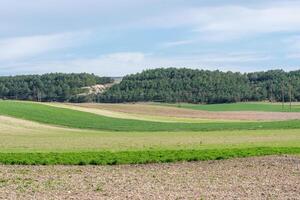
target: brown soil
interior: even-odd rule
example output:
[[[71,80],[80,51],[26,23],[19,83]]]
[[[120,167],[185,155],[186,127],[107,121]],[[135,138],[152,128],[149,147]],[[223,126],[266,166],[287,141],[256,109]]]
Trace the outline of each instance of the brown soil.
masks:
[[[86,103],[82,104],[71,104],[76,105],[81,107],[101,109],[118,112],[155,116],[175,117],[186,118],[212,119],[225,120],[251,120],[272,121],[291,120],[296,119],[300,119],[300,113],[272,112],[264,112],[244,111],[236,112],[238,111],[226,112],[214,112],[195,110],[180,108],[167,107],[150,105],[146,104],[99,104]]]
[[[185,163],[159,164],[137,165],[105,166],[10,166],[0,165],[0,199],[117,199],[232,199],[300,199],[300,157],[292,156],[270,156],[266,157],[261,157],[216,161],[212,161]]]

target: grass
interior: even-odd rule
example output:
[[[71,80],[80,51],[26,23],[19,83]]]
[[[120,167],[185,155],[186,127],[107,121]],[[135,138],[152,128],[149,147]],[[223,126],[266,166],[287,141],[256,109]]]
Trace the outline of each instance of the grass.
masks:
[[[300,129],[300,121],[296,120],[275,122],[227,122],[205,123],[178,123],[156,122],[128,119],[121,119],[103,116],[91,113],[45,105],[34,103],[15,101],[0,101],[0,115],[5,115],[37,122],[73,128],[101,130],[116,131],[138,131],[142,132],[163,131],[204,131],[227,130],[244,130],[285,129]]]
[[[282,105],[278,103],[235,103],[215,104],[195,104],[181,103],[179,104],[157,104],[160,105],[164,105],[168,106],[184,108],[196,110],[213,111],[252,111],[273,112],[291,112],[289,111],[296,112],[300,112],[300,105],[298,104],[292,105],[292,110],[290,110],[288,102],[287,104],[286,102],[284,108],[282,108]]]
[[[36,123],[32,123],[27,121],[0,117],[1,122],[0,127],[0,152],[76,152],[99,151],[119,151],[150,150],[171,149],[169,150],[184,149],[209,149],[240,148],[264,146],[273,147],[287,147],[300,146],[300,129],[290,130],[250,130],[228,131],[192,132],[121,132],[99,131],[80,129],[71,129],[49,126]]]
[[[118,164],[138,164],[143,163],[183,161],[211,160],[253,156],[289,154],[300,154],[300,121],[264,122],[227,122],[205,123],[177,123],[155,122],[130,119],[121,119],[65,108],[61,108],[35,103],[15,101],[0,101],[0,164],[7,164],[45,165],[62,164],[82,165],[91,164],[113,165]]]
[[[39,165],[52,165],[56,164],[69,165],[105,165],[128,164],[135,164],[158,163],[181,161],[195,161],[228,159],[230,158],[243,157],[256,156],[290,154],[300,154],[300,147],[283,147],[279,148],[271,147],[258,147],[256,148],[237,149],[197,150],[169,150],[147,151],[133,151],[111,152],[107,151],[99,152],[73,153],[0,153],[0,164],[5,164]]]
[[[189,161],[219,159],[277,154],[296,154],[300,153],[300,130],[258,130],[224,131],[196,132],[121,132],[99,131],[80,129],[71,129],[56,127],[14,119],[7,120],[2,116],[0,127],[0,163],[5,164],[26,164],[31,165],[41,164],[45,165],[62,164],[74,164],[78,165],[93,164],[130,164],[160,162]]]

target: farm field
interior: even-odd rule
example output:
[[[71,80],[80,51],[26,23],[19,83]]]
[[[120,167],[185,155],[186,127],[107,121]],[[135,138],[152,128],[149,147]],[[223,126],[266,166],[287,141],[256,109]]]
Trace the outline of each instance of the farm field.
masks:
[[[206,131],[229,130],[265,130],[272,129],[272,130],[279,129],[296,129],[300,128],[299,120],[270,121],[258,122],[230,122],[198,123],[184,123],[184,122],[172,124],[164,122],[154,122],[142,120],[125,119],[109,117],[102,115],[70,109],[57,107],[34,103],[13,101],[0,101],[0,115],[10,116],[13,117],[37,122],[72,128],[74,128],[114,131],[138,131],[142,132],[157,131]]]
[[[246,110],[239,111],[237,108],[237,111],[219,111],[221,110],[211,111],[201,110],[178,107],[174,104],[171,107],[170,104],[137,103],[125,104],[93,104],[89,103],[75,104],[56,104],[51,103],[50,105],[61,107],[70,108],[83,111],[106,115],[108,116],[125,118],[134,117],[134,119],[164,120],[164,121],[168,120],[180,122],[180,121],[189,122],[203,122],[207,121],[216,122],[225,121],[229,122],[238,121],[280,121],[287,120],[300,119],[300,112],[281,112],[253,111],[244,111]],[[207,106],[205,105],[185,104],[188,105],[197,107],[200,106]],[[232,107],[237,106],[240,104],[233,104]],[[263,106],[267,103],[262,103]]]
[[[212,118],[208,113],[219,114],[224,111],[204,111],[149,104],[99,104],[37,103],[18,101],[0,101],[0,196],[6,199],[63,199],[67,198],[82,199],[129,199],[140,196],[146,199],[187,199],[233,199],[237,197],[245,199],[255,199],[268,198],[272,199],[299,198],[300,162],[300,117],[297,112],[272,112],[274,118],[257,118],[263,113],[270,116],[271,112],[225,111],[236,118]],[[245,116],[251,116],[247,121]]]
[[[204,160],[277,154],[300,154],[300,124],[298,120],[273,121],[233,121],[229,120],[219,121],[183,117],[177,119],[177,123],[172,122],[174,117],[163,116],[164,122],[151,121],[148,115],[137,113],[138,119],[126,119],[127,113],[122,112],[107,108],[101,109],[102,104],[97,105],[87,104],[49,104],[14,101],[0,101],[0,138],[0,162],[6,164],[120,164],[141,163]],[[145,104],[145,110],[150,109]],[[124,106],[120,104],[115,108]]]
[[[1,148],[1,152],[49,152],[53,151],[60,152],[86,152],[102,150],[115,151],[140,150],[167,149],[214,149],[269,146],[270,147],[287,147],[300,146],[300,135],[298,129],[286,130],[283,135],[281,130],[268,130],[226,131],[194,132],[116,132],[72,129],[45,125],[33,122],[8,117],[0,116],[1,123],[0,127],[1,133],[1,139],[0,144]]]
[[[257,102],[251,102],[247,103],[234,103],[214,104],[190,104],[186,103],[174,104],[154,104],[157,105],[170,106],[175,107],[191,109],[195,110],[214,111],[252,111],[271,112],[300,112],[300,104],[298,103],[292,103],[292,105],[291,110],[288,102],[284,103],[284,104],[283,108],[281,103],[277,103]]]

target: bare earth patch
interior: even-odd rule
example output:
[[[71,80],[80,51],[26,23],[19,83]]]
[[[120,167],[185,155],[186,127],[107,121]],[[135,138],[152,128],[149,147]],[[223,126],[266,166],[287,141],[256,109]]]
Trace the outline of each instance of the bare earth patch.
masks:
[[[247,120],[247,121],[251,120],[272,121],[292,120],[296,119],[300,119],[300,113],[276,112],[266,112],[244,111],[237,111],[215,112],[196,110],[187,109],[181,108],[168,107],[151,105],[147,104],[102,104],[85,103],[81,104],[71,104],[81,107],[90,108],[101,109],[109,111],[121,112],[125,113],[146,115],[155,116],[173,117],[186,118],[213,119],[224,120]]]
[[[266,157],[260,157],[237,159],[230,160],[183,163],[136,165],[102,166],[0,166],[0,198],[5,199],[252,199],[300,199],[300,157],[294,156],[270,156]]]

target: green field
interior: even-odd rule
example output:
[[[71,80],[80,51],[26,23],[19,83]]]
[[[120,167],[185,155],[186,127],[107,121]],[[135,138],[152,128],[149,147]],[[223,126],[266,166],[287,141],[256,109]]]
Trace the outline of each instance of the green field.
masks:
[[[0,163],[9,164],[114,164],[137,163],[164,162],[179,161],[184,160],[188,161],[218,159],[275,154],[296,154],[300,153],[300,130],[288,130],[284,131],[278,130],[221,131],[205,132],[120,132],[100,131],[73,129],[68,129],[33,123],[15,121],[10,121],[6,122],[2,119],[3,123],[0,126],[1,131],[0,138]],[[10,125],[14,122],[15,127]]]
[[[139,120],[113,118],[71,109],[61,108],[35,103],[15,101],[0,101],[0,163],[9,164],[117,164],[186,161],[190,161],[266,155],[277,154],[300,154],[300,122],[296,120],[292,121],[272,122],[248,122],[182,123],[155,122]]]
[[[234,103],[214,104],[195,104],[182,103],[178,104],[155,104],[158,105],[162,105],[176,107],[191,109],[195,110],[214,111],[251,111],[272,112],[300,112],[300,104],[292,104],[291,111],[290,108],[289,103],[285,103],[283,108],[280,103]]]
[[[205,123],[178,123],[156,122],[128,119],[121,119],[103,116],[95,114],[70,109],[54,107],[35,103],[12,101],[0,101],[0,115],[4,115],[38,122],[60,126],[75,128],[100,130],[117,131],[138,131],[142,132],[157,131],[205,131],[228,130],[256,130],[279,129],[300,129],[300,121],[298,120],[267,122],[227,122]]]

